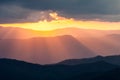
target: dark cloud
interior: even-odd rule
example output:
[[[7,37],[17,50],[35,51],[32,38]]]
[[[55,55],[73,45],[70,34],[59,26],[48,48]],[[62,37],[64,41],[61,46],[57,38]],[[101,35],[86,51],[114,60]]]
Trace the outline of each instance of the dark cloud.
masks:
[[[40,20],[41,19],[31,20],[33,19],[29,20],[28,18],[30,14],[33,14],[40,11],[50,11],[48,10],[56,11],[62,14],[59,14],[66,17],[72,17],[76,19],[89,20],[94,20],[109,21],[115,22],[120,20],[119,15],[120,17],[120,8],[119,3],[120,5],[120,0],[0,0],[0,23],[9,22],[10,19],[10,22],[27,22]]]

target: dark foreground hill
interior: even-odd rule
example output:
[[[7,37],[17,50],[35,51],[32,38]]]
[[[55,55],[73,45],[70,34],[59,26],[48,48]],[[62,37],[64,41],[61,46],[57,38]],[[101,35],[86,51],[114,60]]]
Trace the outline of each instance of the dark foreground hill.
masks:
[[[85,64],[90,63],[97,62],[102,60],[103,61],[107,62],[111,64],[120,65],[120,56],[118,55],[114,56],[108,56],[104,57],[102,56],[98,56],[90,58],[76,59],[71,59],[65,60],[61,62],[57,63],[59,64],[66,65],[74,65],[83,64],[87,63]]]
[[[119,66],[108,63],[102,60],[100,61],[89,63],[80,64],[76,65],[64,65],[60,64],[44,65],[40,65],[28,63],[20,61],[8,59],[0,59],[0,80],[120,80],[120,68]]]

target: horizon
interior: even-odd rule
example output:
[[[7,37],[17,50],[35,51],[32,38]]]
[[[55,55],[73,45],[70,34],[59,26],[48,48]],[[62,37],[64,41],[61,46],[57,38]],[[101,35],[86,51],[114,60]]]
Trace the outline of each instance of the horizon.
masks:
[[[2,0],[0,2],[0,12],[1,10],[0,17],[0,58],[3,57],[13,58],[18,59],[22,59],[31,62],[43,63],[47,63],[56,62],[64,59],[73,58],[80,58],[89,57],[97,55],[115,55],[120,54],[120,42],[119,44],[120,36],[120,7],[120,1],[118,0],[85,0],[31,0],[4,0],[6,1]],[[63,36],[66,35],[68,36]]]
[[[0,0],[0,80],[120,80],[120,0]]]

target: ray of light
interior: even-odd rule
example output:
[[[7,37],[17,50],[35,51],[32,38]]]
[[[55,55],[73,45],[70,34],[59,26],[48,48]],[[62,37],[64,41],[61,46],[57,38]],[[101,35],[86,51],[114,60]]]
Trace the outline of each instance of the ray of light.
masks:
[[[88,33],[90,37],[81,37],[76,39],[79,39],[80,42],[94,52],[98,54],[97,55],[107,56],[108,55],[114,55],[112,54],[117,55],[118,55],[120,51],[119,49],[120,45],[117,40],[116,42],[113,38],[113,40],[110,38],[104,35],[105,36],[96,36],[98,35],[94,36],[93,37],[93,33],[92,35],[89,33]]]
[[[14,31],[14,28],[11,28],[11,29],[4,31],[1,37],[1,39],[4,39],[9,36],[10,33]]]
[[[57,62],[56,61],[58,62],[59,61],[61,60],[61,61],[65,59],[68,59],[72,56],[69,54],[69,50],[66,49],[68,48],[66,48],[64,43],[62,43],[61,39],[57,37],[55,38],[53,39],[55,40],[48,38],[46,40],[49,52],[51,55],[53,59],[53,61]]]

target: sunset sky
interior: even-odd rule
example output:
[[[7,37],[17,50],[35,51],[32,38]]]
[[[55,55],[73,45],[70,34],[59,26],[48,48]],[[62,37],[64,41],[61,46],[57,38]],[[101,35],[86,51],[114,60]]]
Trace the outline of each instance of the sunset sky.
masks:
[[[92,29],[109,30],[120,30],[120,7],[119,9],[120,0],[1,0],[0,3],[0,26],[9,27],[17,27],[30,29],[39,30],[52,30],[56,29],[73,27],[74,28]]]
[[[11,58],[36,63],[52,63],[60,61],[67,59],[92,57],[98,55],[106,56],[107,55],[116,55],[120,53],[120,42],[119,44],[120,38],[120,0],[0,0],[0,58]]]

